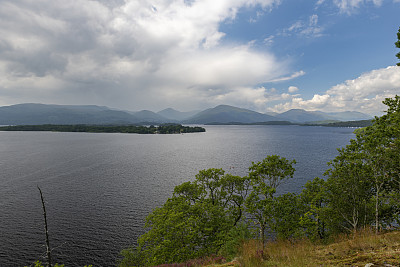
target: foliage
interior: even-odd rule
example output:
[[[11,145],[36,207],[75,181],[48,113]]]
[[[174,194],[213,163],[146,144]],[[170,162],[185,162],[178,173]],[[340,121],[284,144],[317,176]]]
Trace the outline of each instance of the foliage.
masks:
[[[375,226],[377,231],[383,224],[391,224],[390,218],[393,218],[392,214],[388,214],[385,219],[384,213],[388,211],[385,209],[385,205],[388,201],[388,195],[400,195],[400,177],[399,173],[400,159],[400,97],[396,95],[393,99],[387,98],[383,103],[388,106],[387,113],[380,117],[375,118],[373,125],[365,128],[357,133],[356,137],[356,141],[359,145],[359,152],[363,154],[364,163],[371,169],[373,186],[375,207]]]
[[[398,48],[400,48],[400,28],[399,26],[399,30],[397,34],[397,39],[399,39],[395,42],[395,46]],[[399,51],[396,55],[396,56],[400,61],[400,53]],[[398,65],[396,66],[400,66],[400,62],[396,64]]]
[[[280,204],[274,200],[274,195],[278,186],[282,183],[283,180],[293,177],[295,169],[292,165],[296,163],[295,160],[291,161],[291,162],[285,158],[276,155],[272,155],[266,157],[263,161],[256,163],[253,162],[251,167],[249,169],[249,175],[252,187],[252,190],[249,196],[246,200],[246,210],[253,218],[253,222],[259,226],[260,238],[264,244],[266,239],[265,232],[268,227],[271,232],[274,229],[278,229],[277,223],[278,223],[277,217],[271,216],[274,211],[274,206]]]
[[[320,125],[320,126],[335,127],[364,127],[371,126],[372,124],[372,120],[361,120],[357,121],[346,121],[334,122]]]
[[[356,139],[344,148],[339,150],[339,155],[330,163],[332,167],[328,171],[327,190],[329,194],[329,204],[331,212],[338,221],[335,226],[340,225],[344,228],[355,231],[361,227],[364,227],[373,223],[377,231],[385,225],[392,225],[394,220],[398,220],[400,206],[393,203],[393,199],[399,199],[400,189],[400,110],[400,97],[396,96],[392,98],[387,98],[383,103],[388,106],[387,114],[374,118],[373,125],[356,131]],[[374,214],[373,219],[370,214]],[[343,220],[340,222],[339,216]]]
[[[242,243],[252,238],[253,234],[251,230],[248,226],[248,225],[244,223],[240,223],[235,227],[231,228],[229,232],[227,233],[226,240],[222,247],[221,246],[220,254],[224,255],[227,259],[233,259],[238,254],[240,247]]]
[[[277,155],[268,156],[260,162],[256,163],[253,162],[251,167],[249,169],[250,172],[249,175],[252,181],[253,186],[267,186],[276,190],[278,187],[285,179],[292,178],[295,170],[292,165],[297,163],[295,160],[290,161],[285,158],[281,157]]]
[[[312,240],[324,239],[327,235],[327,229],[326,223],[328,220],[326,205],[327,207],[328,200],[326,188],[326,184],[324,180],[317,177],[312,181],[308,181],[304,186],[303,190],[299,196],[301,202],[304,206],[304,212],[300,218],[300,226],[303,230],[303,234]]]
[[[33,266],[36,267],[44,267],[42,263],[43,262],[37,261],[36,261]],[[51,266],[56,267],[64,267],[64,264],[61,265],[57,263],[56,264]],[[92,267],[92,265],[86,265],[83,267]]]
[[[275,198],[273,203],[271,217],[273,218],[273,222],[271,225],[271,230],[275,233],[278,240],[295,239],[301,237],[303,234],[300,227],[301,217],[304,211],[304,208],[298,196],[292,193],[286,193],[288,194],[281,195]]]
[[[225,174],[222,169],[209,169],[200,171],[194,182],[187,182],[175,187],[173,197],[169,198],[163,206],[154,210],[146,219],[146,226],[150,229],[138,240],[139,246],[134,250],[126,250],[122,252],[124,257],[119,266],[154,265],[166,263],[182,262],[191,259],[218,253],[225,245],[225,250],[231,250],[241,240],[231,233],[241,233],[243,237],[247,236],[242,224],[238,224],[242,217],[242,208],[248,189],[248,184],[245,178]]]
[[[326,183],[326,193],[328,200],[328,210],[330,217],[329,223],[333,232],[342,232],[343,230],[354,231],[371,223],[374,218],[370,216],[373,212],[371,203],[371,199],[373,195],[372,182],[371,183],[372,175],[370,166],[364,164],[364,155],[358,151],[359,149],[358,145],[354,140],[345,148],[339,150],[339,155],[329,164],[333,167],[326,172],[329,177]]]

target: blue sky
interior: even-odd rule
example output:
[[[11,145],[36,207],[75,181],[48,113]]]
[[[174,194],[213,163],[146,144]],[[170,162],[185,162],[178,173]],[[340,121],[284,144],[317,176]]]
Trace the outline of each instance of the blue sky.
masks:
[[[244,41],[255,40],[258,49],[269,50],[279,57],[284,59],[288,57],[294,60],[292,67],[304,70],[308,74],[294,81],[290,81],[276,85],[276,87],[283,88],[295,84],[307,91],[309,98],[315,91],[327,90],[331,87],[346,80],[356,78],[361,74],[377,68],[384,68],[397,62],[394,57],[397,49],[393,44],[393,40],[400,24],[400,2],[385,1],[376,6],[373,2],[360,3],[351,8],[341,10],[334,2],[326,1],[318,6],[315,1],[300,0],[298,1],[284,1],[274,10],[257,18],[256,10],[244,10],[238,14],[238,18],[233,22],[227,23],[222,26],[222,31],[226,32],[228,37],[232,35],[232,41]],[[269,45],[265,46],[265,38]]]
[[[381,100],[400,93],[400,68],[393,67],[398,61],[395,55],[398,51],[394,44],[400,24],[400,0],[170,0],[106,0],[98,1],[76,0],[72,1],[48,0],[27,1],[19,0],[0,0],[0,106],[31,102],[53,104],[94,104],[129,110],[149,109],[155,111],[170,107],[183,111],[213,107],[220,104],[227,104],[264,112],[282,112],[292,108],[300,108],[308,110],[339,111],[353,110],[375,115],[384,110]]]

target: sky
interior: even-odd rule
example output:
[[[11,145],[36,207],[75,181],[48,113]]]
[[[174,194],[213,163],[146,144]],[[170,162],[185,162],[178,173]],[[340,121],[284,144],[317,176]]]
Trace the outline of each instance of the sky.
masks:
[[[400,67],[395,66],[398,60],[394,55],[400,50],[394,46],[400,25],[400,0],[96,0],[0,0],[0,106],[27,103],[82,105],[98,105],[133,111],[148,109],[156,112],[169,107],[182,111],[199,110],[225,104],[263,112],[282,112],[295,108],[330,112],[356,111],[379,116],[385,109],[382,100],[400,93]]]

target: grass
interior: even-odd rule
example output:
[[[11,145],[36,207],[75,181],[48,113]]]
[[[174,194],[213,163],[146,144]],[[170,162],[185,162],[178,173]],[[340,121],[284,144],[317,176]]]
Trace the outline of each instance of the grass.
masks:
[[[164,264],[156,266],[154,267],[189,267],[208,266],[218,266],[222,267],[227,266],[224,262],[225,262],[225,258],[221,256],[209,256],[207,257],[190,260],[186,262],[182,263]]]
[[[264,249],[259,241],[255,240],[249,240],[243,243],[240,252],[239,256],[236,261],[219,265],[205,265],[210,267],[213,266],[226,267],[230,266],[257,267],[272,266],[276,267],[291,266],[295,267],[302,266],[364,266],[369,263],[372,263],[379,266],[400,266],[400,231],[387,232],[376,235],[372,230],[365,230],[355,234],[349,235],[341,235],[329,244],[316,244],[306,240],[302,240],[294,242],[284,241],[271,242],[267,243]]]

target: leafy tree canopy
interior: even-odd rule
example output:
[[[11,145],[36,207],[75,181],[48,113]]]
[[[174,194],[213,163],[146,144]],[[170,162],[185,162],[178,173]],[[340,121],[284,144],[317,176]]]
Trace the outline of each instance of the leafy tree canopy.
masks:
[[[175,187],[173,196],[167,200],[163,206],[154,210],[146,219],[146,226],[149,230],[139,239],[137,250],[126,250],[122,252],[124,259],[119,266],[149,266],[166,263],[182,262],[191,259],[209,255],[216,254],[235,238],[232,233],[242,232],[243,226],[237,223],[242,219],[242,208],[249,186],[248,179],[227,174],[221,169],[210,169],[199,171],[194,182],[186,182]]]

